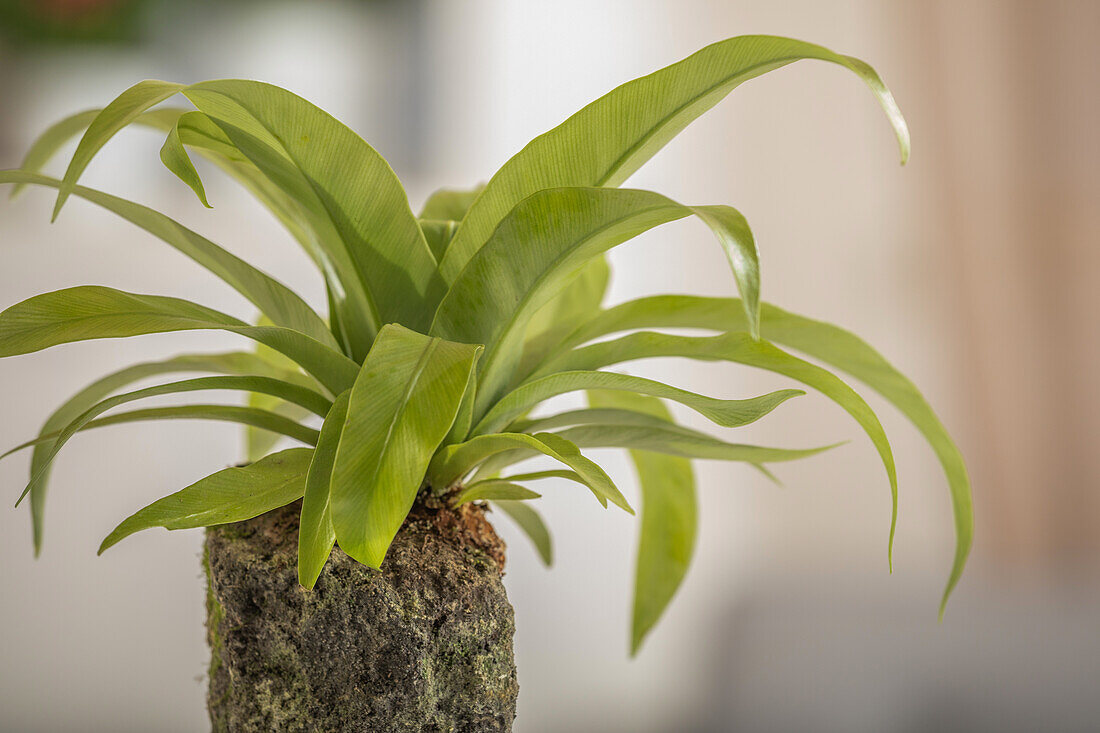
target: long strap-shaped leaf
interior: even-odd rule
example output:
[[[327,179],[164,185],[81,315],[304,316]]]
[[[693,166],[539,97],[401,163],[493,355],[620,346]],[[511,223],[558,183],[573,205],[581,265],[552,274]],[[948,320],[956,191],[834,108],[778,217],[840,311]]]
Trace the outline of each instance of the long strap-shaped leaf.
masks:
[[[535,405],[554,396],[571,392],[597,389],[630,391],[676,401],[698,412],[717,424],[726,427],[736,427],[748,424],[766,415],[788,399],[805,394],[799,390],[782,390],[756,397],[741,400],[712,398],[641,377],[602,371],[574,370],[552,374],[527,382],[506,395],[471,432],[475,435],[482,435],[498,431]]]
[[[296,294],[286,286],[205,238],[157,211],[133,202],[85,187],[75,186],[72,193],[103,207],[156,236],[216,275],[254,304],[276,325],[300,331],[321,343],[335,350],[339,348],[325,322]],[[60,181],[45,176],[19,171],[0,171],[0,183],[27,183],[58,188],[62,185]]]
[[[336,534],[332,519],[330,500],[333,468],[347,417],[351,391],[339,395],[325,419],[309,469],[305,487],[299,533],[298,560],[298,582],[307,589],[313,588],[335,544]]]
[[[176,108],[158,108],[144,112],[133,120],[133,124],[143,125],[170,134],[185,145],[193,148],[243,185],[266,207],[274,214],[313,259],[321,265],[314,236],[303,219],[298,205],[272,183],[244,156],[209,118],[199,112]],[[103,110],[91,109],[63,119],[51,126],[36,139],[23,159],[19,169],[31,173],[38,173],[68,140],[83,134]],[[11,189],[13,198],[28,184],[18,183]]]
[[[84,133],[102,110],[97,108],[83,111],[69,116],[51,125],[36,138],[24,156],[18,169],[30,172],[39,173],[61,148],[70,140]],[[148,126],[158,130],[169,130],[186,110],[177,108],[160,108],[144,112],[134,119],[132,123]],[[10,197],[14,198],[22,191],[26,184],[20,183],[13,187]]]
[[[546,455],[569,467],[581,478],[603,505],[610,501],[633,515],[633,509],[602,468],[582,455],[576,446],[566,439],[551,433],[542,433],[531,435],[516,433],[496,433],[489,435],[481,435],[463,443],[445,447],[434,457],[428,470],[429,480],[433,487],[449,487],[486,459],[501,453],[522,449]]]
[[[530,539],[544,564],[549,567],[553,562],[553,546],[550,534],[540,514],[534,509],[521,501],[494,501],[493,507],[499,509],[511,518]]]
[[[916,386],[876,350],[858,336],[838,326],[792,313],[765,303],[762,308],[762,334],[769,340],[796,350],[849,374],[878,392],[906,416],[922,434],[934,451],[946,475],[952,499],[957,540],[954,561],[941,603],[941,614],[964,569],[973,541],[973,509],[970,481],[963,456],[935,412]],[[565,344],[575,345],[619,331],[660,327],[709,329],[719,331],[743,331],[746,325],[741,304],[735,299],[672,295],[648,297],[628,302],[600,313],[575,331]]]
[[[210,329],[230,331],[258,341],[291,358],[335,395],[351,387],[359,367],[344,355],[298,331],[280,327],[253,326],[223,313],[178,298],[135,294],[99,286],[81,286],[35,296],[10,307],[0,314],[0,357],[30,353],[62,344],[91,339],[116,338],[163,332]]]
[[[288,504],[302,497],[313,451],[306,448],[295,448],[269,456],[250,466],[224,469],[151,504],[124,520],[103,541],[99,549],[100,554],[129,535],[148,528],[161,527],[171,530],[194,528],[243,521]]]
[[[683,580],[693,557],[697,525],[696,487],[694,473],[689,459],[641,450],[630,450],[630,456],[636,470],[641,491],[642,504],[636,567],[631,632],[631,654],[637,654],[644,639],[663,614]],[[641,412],[656,420],[672,423],[672,418],[666,406],[658,399],[630,393],[597,391],[588,393],[588,404],[596,410],[601,408]]]
[[[72,192],[79,178],[101,147],[119,131],[139,118],[145,111],[182,91],[185,85],[155,80],[145,80],[127,89],[96,115],[82,137],[66,171],[53,211],[53,220],[57,217],[66,200]]]
[[[538,190],[563,186],[618,186],[697,117],[711,108],[742,82],[802,59],[815,59],[835,63],[859,75],[878,99],[897,135],[903,164],[909,153],[909,132],[892,96],[874,70],[864,62],[806,42],[771,36],[744,36],[718,42],[673,65],[620,86],[576,113],[562,124],[530,142],[495,174],[467,213],[440,266],[446,281],[453,282],[474,253],[485,243],[498,224],[517,203]]]
[[[333,466],[330,498],[333,526],[341,549],[360,562],[377,569],[419,492],[431,457],[452,426],[481,348],[422,335],[394,324],[383,327],[365,361],[351,393],[346,420]]]
[[[655,226],[695,214],[710,226],[727,252],[751,322],[758,318],[759,274],[755,244],[742,216],[729,207],[687,207],[656,193],[641,190],[590,188],[561,188],[537,192],[517,205],[501,222],[487,243],[471,258],[439,306],[431,332],[455,340],[486,345],[486,353],[479,368],[479,384],[475,414],[480,416],[499,398],[511,380],[522,353],[523,339],[532,316],[589,260]]]
[[[55,211],[59,211],[87,164],[109,138],[145,110],[176,93],[182,93],[222,131],[244,155],[276,185],[303,206],[322,243],[338,262],[351,264],[341,272],[344,289],[360,286],[364,321],[353,325],[369,338],[381,323],[398,322],[424,330],[443,291],[435,260],[412,213],[400,182],[384,159],[355,133],[320,109],[292,93],[268,84],[243,80],[219,80],[187,86],[153,81],[143,82],[122,93],[100,113],[84,135],[66,173]]]
[[[456,507],[475,501],[523,501],[541,498],[540,494],[514,482],[501,479],[490,479],[477,482],[464,489],[455,496],[452,505]]]
[[[142,389],[108,398],[92,406],[62,429],[50,447],[49,452],[21,495],[20,500],[28,494],[42,494],[45,490],[45,480],[52,462],[70,438],[103,413],[127,403],[158,396],[208,390],[235,390],[257,392],[269,394],[302,406],[321,416],[326,414],[331,404],[327,399],[307,388],[266,377],[208,377],[186,380]],[[40,507],[43,503],[40,495],[37,503]]]
[[[892,552],[897,514],[897,480],[895,463],[890,443],[874,411],[854,390],[829,371],[786,353],[768,342],[756,340],[743,331],[712,337],[685,337],[653,332],[639,332],[610,341],[579,348],[551,361],[545,368],[549,371],[583,369],[596,369],[613,364],[661,356],[730,361],[768,370],[794,379],[814,388],[835,402],[853,417],[868,435],[877,450],[888,476],[892,502],[888,557],[892,568]]]
[[[297,440],[311,446],[315,445],[318,439],[318,431],[303,425],[276,413],[251,407],[228,405],[205,405],[199,404],[152,408],[123,412],[93,420],[84,425],[80,432],[92,429],[136,422],[167,420],[206,420],[230,422],[271,431]],[[15,447],[0,455],[2,459],[27,448],[51,444],[60,437],[61,431],[41,435]]]
[[[268,376],[310,387],[316,383],[304,374],[275,367],[255,354],[244,352],[224,353],[182,355],[165,360],[136,364],[108,375],[94,382],[74,395],[53,412],[43,425],[38,434],[59,434],[64,427],[102,399],[129,385],[147,378],[163,374],[186,372],[204,372],[248,376]],[[41,551],[43,536],[44,501],[49,472],[48,465],[52,441],[35,446],[31,460],[30,477],[41,474],[42,491],[31,495],[32,528],[36,555]]]

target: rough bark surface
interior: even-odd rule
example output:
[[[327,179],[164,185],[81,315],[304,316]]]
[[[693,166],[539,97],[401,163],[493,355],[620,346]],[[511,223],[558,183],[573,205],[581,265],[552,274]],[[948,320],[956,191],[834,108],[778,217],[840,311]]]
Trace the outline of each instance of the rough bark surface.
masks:
[[[513,653],[514,616],[501,581],[505,549],[479,508],[468,504],[455,511],[418,503],[399,533],[379,571],[366,568],[336,548],[312,592],[298,586],[296,571],[298,503],[248,521],[207,529],[205,553],[208,582],[208,638],[211,648],[208,701],[213,730],[237,733],[257,731],[472,732],[511,731],[518,692]]]

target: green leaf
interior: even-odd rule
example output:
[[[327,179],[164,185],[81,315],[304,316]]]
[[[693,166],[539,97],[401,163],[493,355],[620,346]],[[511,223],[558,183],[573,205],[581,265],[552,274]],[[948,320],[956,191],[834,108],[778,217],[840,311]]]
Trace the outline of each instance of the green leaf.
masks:
[[[308,386],[314,381],[302,374],[275,368],[253,354],[242,352],[183,355],[164,360],[137,364],[105,376],[74,395],[50,415],[39,432],[42,435],[59,432],[73,420],[104,398],[124,387],[147,378],[173,372],[207,372],[248,376],[268,376]],[[38,555],[42,546],[45,490],[48,474],[43,468],[48,461],[52,440],[36,446],[32,455],[30,473],[32,477],[42,472],[42,491],[31,496],[31,511],[35,550]],[[271,435],[267,430],[262,435]]]
[[[649,191],[590,188],[566,188],[541,191],[522,201],[504,218],[489,240],[458,275],[436,313],[431,333],[450,339],[486,345],[486,353],[479,368],[479,387],[475,414],[480,416],[500,397],[512,379],[522,354],[523,339],[532,316],[593,258],[655,226],[695,214],[714,230],[719,242],[727,249],[748,232],[741,217],[734,210],[716,206],[696,210]],[[737,274],[738,282],[758,281],[754,244],[750,241],[729,258],[734,267],[742,267],[751,258],[751,266]],[[755,314],[758,283],[745,292],[748,312]]]
[[[100,554],[126,537],[144,529],[163,527],[170,530],[194,528],[243,521],[288,504],[302,497],[308,468],[313,451],[305,448],[295,448],[270,456],[253,465],[226,469],[213,474],[177,492],[152,503],[121,522],[103,541],[99,549]]]
[[[78,135],[82,134],[100,113],[101,109],[90,109],[67,117],[53,124],[38,136],[26,153],[19,167],[24,172],[40,172],[62,146]],[[160,130],[169,129],[186,110],[175,108],[161,108],[142,113],[133,122],[137,124],[149,126]],[[10,198],[15,198],[22,190],[26,184],[20,183],[13,187]]]
[[[788,354],[767,342],[755,340],[745,333],[732,332],[713,337],[686,337],[653,332],[640,332],[573,350],[550,362],[545,368],[550,371],[561,369],[596,369],[614,364],[652,357],[681,357],[704,360],[724,360],[764,369],[792,378],[814,388],[835,402],[853,417],[868,435],[877,450],[888,476],[892,500],[891,520],[888,547],[888,559],[892,565],[892,552],[897,514],[897,481],[895,464],[889,441],[874,411],[854,390],[829,371]]]
[[[693,557],[697,527],[697,508],[695,479],[690,460],[678,457],[637,450],[631,450],[630,455],[638,476],[642,499],[641,524],[637,557],[631,636],[631,654],[637,654],[644,639],[660,619],[682,582]],[[617,409],[624,411],[641,411],[655,419],[672,423],[672,417],[667,408],[660,400],[631,393],[601,391],[588,393],[589,404],[594,408]]]
[[[523,352],[516,374],[522,379],[555,350],[565,337],[599,310],[608,287],[611,273],[606,257],[599,257],[590,261],[565,288],[534,313],[528,325],[524,341]]]
[[[242,80],[200,82],[183,90],[184,95],[225,133],[235,146],[275,184],[304,208],[346,289],[359,282],[365,294],[375,329],[382,324],[394,322],[422,331],[428,328],[431,314],[443,291],[435,260],[410,209],[404,189],[388,164],[376,151],[342,123],[300,97],[272,85]]]
[[[0,357],[30,353],[61,344],[93,339],[126,337],[146,334],[201,329],[226,330],[258,341],[289,357],[312,375],[333,394],[338,394],[352,385],[359,367],[342,354],[295,330],[279,327],[256,327],[222,313],[181,299],[159,296],[134,294],[99,286],[82,286],[39,295],[12,306],[0,314]]]
[[[539,403],[559,394],[594,389],[628,391],[676,401],[698,412],[717,424],[726,427],[737,427],[748,424],[766,415],[788,399],[805,394],[799,390],[782,390],[753,398],[737,400],[712,398],[644,378],[602,371],[572,370],[552,374],[529,381],[509,393],[495,405],[472,431],[475,436],[494,432],[506,426],[514,419]]]
[[[351,393],[346,422],[332,473],[331,500],[332,518],[339,546],[349,555],[363,564],[378,568],[420,490],[429,461],[454,422],[481,347],[454,343],[422,335],[393,324],[383,327],[365,361]]]
[[[182,419],[197,419],[230,422],[257,427],[290,437],[312,446],[316,444],[319,432],[277,414],[255,408],[230,405],[204,405],[200,404],[141,409],[102,417],[88,422],[79,432],[104,427],[135,422]],[[62,435],[60,431],[44,434],[0,454],[0,459],[4,458],[29,447],[50,444]]]
[[[97,114],[82,137],[66,171],[53,212],[53,220],[57,217],[68,196],[72,193],[80,176],[102,146],[120,130],[136,120],[146,110],[184,90],[184,85],[154,80],[147,80],[138,83],[124,92]]]
[[[947,477],[953,504],[957,540],[954,561],[941,606],[941,617],[947,600],[962,574],[972,545],[973,529],[973,509],[970,481],[963,457],[944,426],[917,387],[877,351],[856,335],[838,326],[792,313],[765,303],[762,310],[762,332],[767,339],[801,352],[849,374],[872,388],[897,408],[917,427],[934,451]],[[598,314],[568,338],[566,345],[575,345],[616,332],[655,327],[696,328],[723,331],[745,330],[745,321],[740,302],[735,299],[672,295],[649,297],[627,302]]]
[[[219,277],[259,308],[275,325],[296,330],[335,350],[339,348],[324,321],[294,292],[276,280],[208,240],[153,209],[104,193],[76,185],[72,193],[103,207],[159,238]],[[18,171],[0,171],[0,183],[29,183],[58,188],[62,183],[49,177]]]
[[[471,189],[440,189],[432,193],[428,198],[418,216],[422,219],[435,220],[448,220],[460,223],[470,206],[484,188],[484,184]]]
[[[42,506],[41,494],[45,491],[45,479],[48,475],[50,464],[71,437],[104,412],[127,403],[152,397],[197,391],[218,390],[237,390],[259,392],[273,395],[306,408],[317,415],[325,416],[330,405],[327,399],[307,388],[266,377],[219,376],[191,379],[134,391],[105,399],[92,406],[62,429],[52,444],[48,453],[21,496],[20,501],[29,493],[39,495],[37,505]]]
[[[531,540],[544,564],[549,567],[553,562],[552,540],[546,525],[537,511],[522,501],[494,501],[493,506],[509,516]]]
[[[448,220],[419,219],[418,222],[427,243],[434,256],[437,260],[443,257],[447,247],[457,231],[459,222]]]
[[[804,58],[832,62],[855,72],[870,88],[896,131],[903,164],[909,155],[909,132],[893,97],[872,68],[863,62],[810,43],[772,36],[744,36],[718,42],[679,62],[644,77],[625,83],[579,111],[559,126],[531,141],[494,175],[469,210],[441,265],[444,277],[451,283],[515,205],[538,190],[567,186],[618,186],[696,118],[711,108],[743,82]]]
[[[529,481],[556,478],[566,479],[577,483],[584,484],[584,480],[576,471],[555,469],[511,475],[502,479],[509,482]]]
[[[604,506],[610,501],[633,515],[632,508],[602,468],[582,455],[575,445],[559,436],[549,433],[531,435],[516,433],[495,433],[488,435],[482,435],[460,444],[446,446],[437,453],[428,469],[428,479],[431,485],[439,489],[450,487],[483,461],[497,454],[518,449],[527,449],[553,458],[573,470],[583,481]]]
[[[189,156],[180,137],[179,123],[189,114],[202,114],[193,112],[182,115],[169,132],[167,137],[160,151],[160,157],[164,165],[192,189],[205,207],[212,208],[208,201],[202,181]]]
[[[750,463],[757,467],[761,464],[803,459],[834,448],[837,444],[806,449],[775,448],[726,442],[718,438],[672,424],[664,426],[639,426],[596,424],[587,424],[552,433],[542,433],[538,435],[554,435],[565,439],[579,448],[621,448],[647,451],[690,458],[709,459]],[[491,472],[500,471],[505,467],[538,455],[533,451],[517,446],[505,455],[496,456],[484,466]]]
[[[520,501],[540,498],[541,495],[518,484],[504,480],[493,479],[476,482],[457,494],[452,505],[456,507],[469,502],[490,500],[497,501]]]
[[[300,524],[298,558],[298,582],[307,589],[313,588],[334,546],[336,537],[330,505],[330,491],[335,460],[348,413],[350,390],[338,396],[326,418],[310,465],[306,482]]]

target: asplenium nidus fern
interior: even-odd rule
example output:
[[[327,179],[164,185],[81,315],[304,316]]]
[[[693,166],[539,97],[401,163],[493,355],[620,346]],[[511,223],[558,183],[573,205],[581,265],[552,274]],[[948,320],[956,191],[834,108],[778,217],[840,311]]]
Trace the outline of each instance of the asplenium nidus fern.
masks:
[[[85,285],[35,296],[0,313],[0,356],[19,355],[75,341],[195,329],[223,329],[259,342],[258,351],[185,355],[136,365],[102,378],[61,406],[34,441],[28,496],[38,551],[50,466],[65,443],[81,430],[138,420],[210,418],[244,424],[251,430],[250,465],[222,470],[133,514],[105,538],[101,552],[133,532],[156,526],[178,529],[234,522],[303,499],[299,549],[299,581],[312,588],[335,542],[357,561],[377,568],[422,488],[455,503],[489,501],[517,521],[549,564],[550,536],[531,503],[543,478],[566,479],[586,486],[600,503],[634,511],[605,471],[581,453],[591,447],[628,448],[642,483],[642,512],[633,624],[634,649],[657,620],[681,581],[692,553],[696,521],[692,457],[740,461],[757,467],[810,456],[821,450],[762,447],[731,442],[676,424],[664,403],[679,402],[725,428],[757,421],[803,391],[791,389],[740,399],[719,399],[607,369],[635,359],[672,356],[733,362],[776,372],[832,398],[862,426],[881,457],[896,510],[897,483],[890,443],[870,406],[832,370],[790,354],[789,348],[862,382],[897,406],[926,437],[945,469],[953,498],[958,544],[945,598],[959,579],[971,542],[971,499],[965,466],[952,440],[916,388],[871,347],[845,330],[761,303],[757,248],[744,217],[730,206],[688,206],[654,192],[617,187],[687,125],[744,81],[801,59],[826,60],[852,71],[867,84],[895,129],[904,163],[910,143],[903,117],[877,74],[862,61],[784,37],[737,37],[708,47],[685,60],[615,89],[526,146],[478,190],[437,192],[415,216],[399,181],[382,156],[348,128],[299,97],[271,85],[240,79],[183,84],[141,81],[102,109],[81,113],[50,128],[32,147],[21,169],[0,172],[0,182],[58,188],[55,217],[70,196],[85,198],[141,227],[213,272],[259,308],[261,320],[247,321],[185,300]],[[167,132],[161,161],[207,203],[191,154],[210,160],[250,190],[286,227],[323,275],[328,295],[326,318],[285,286],[193,231],[152,209],[76,184],[87,165],[114,133],[135,122]],[[727,254],[740,299],[660,294],[600,309],[609,276],[604,253],[649,229],[685,217],[699,218]],[[248,405],[215,403],[133,409],[144,398],[195,391],[246,392]],[[591,408],[533,418],[532,410],[554,396],[585,390]],[[38,172],[61,144],[84,131],[62,180]],[[559,468],[517,473],[513,464],[547,455]],[[172,373],[205,374],[134,390],[132,383]],[[179,94],[194,110],[153,107]],[[272,435],[289,437],[305,446],[276,451]],[[705,329],[711,336],[670,335],[667,328]],[[309,416],[324,418],[319,431],[309,427]]]

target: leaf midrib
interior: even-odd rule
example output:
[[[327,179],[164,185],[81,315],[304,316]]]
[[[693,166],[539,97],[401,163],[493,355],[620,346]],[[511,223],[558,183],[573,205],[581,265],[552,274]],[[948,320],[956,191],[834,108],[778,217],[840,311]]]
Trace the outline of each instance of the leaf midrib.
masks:
[[[437,337],[433,337],[431,341],[426,345],[420,356],[400,402],[388,427],[386,435],[380,447],[379,453],[371,474],[368,486],[372,487],[376,485],[384,460],[383,459],[388,450],[394,432],[405,412],[412,394],[429,362],[431,354],[435,351],[441,340]]]
[[[672,112],[662,118],[650,128],[649,134],[639,137],[635,143],[609,166],[604,175],[600,177],[595,185],[601,187],[605,185],[645,143],[654,137],[686,109],[723,86],[732,82],[736,87],[738,77],[745,76],[758,69],[767,66],[774,65],[778,68],[802,59],[802,56],[785,57],[765,63],[759,63],[743,68],[737,73],[724,78],[721,82],[708,87],[706,91],[695,96],[688,102],[678,107]]]

